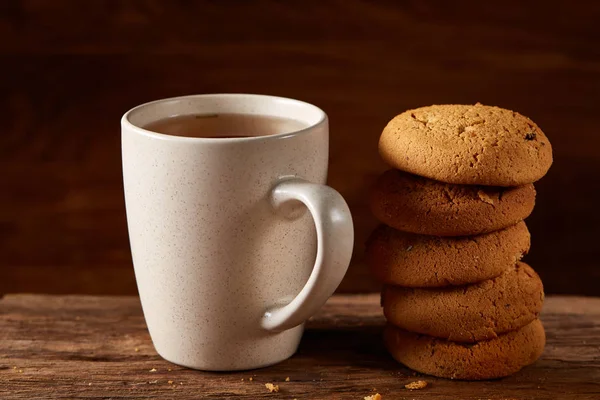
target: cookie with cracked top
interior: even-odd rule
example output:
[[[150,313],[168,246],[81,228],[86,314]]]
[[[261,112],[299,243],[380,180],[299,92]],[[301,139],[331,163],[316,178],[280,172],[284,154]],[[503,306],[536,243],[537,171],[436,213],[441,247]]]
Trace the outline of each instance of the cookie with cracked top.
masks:
[[[395,168],[408,172],[447,183],[498,186],[518,186],[537,181],[545,175],[552,163],[552,149],[549,140],[540,128],[530,119],[518,113],[497,107],[487,106],[478,103],[474,105],[435,105],[409,110],[393,118],[383,130],[379,143],[379,152],[384,161]]]
[[[382,303],[385,316],[389,323],[408,331],[457,342],[473,342],[492,339],[504,333],[521,328],[537,318],[541,311],[544,298],[543,286],[539,277],[532,268],[523,262],[510,267],[499,277],[470,285],[430,289],[386,286],[382,293]]]
[[[384,341],[388,350],[396,360],[410,368],[419,372],[435,376],[452,379],[473,380],[493,379],[508,376],[533,363],[541,356],[545,345],[545,334],[543,326],[540,321],[536,319],[518,330],[507,333],[494,339],[473,344],[457,343],[409,332],[390,325],[385,328],[384,335]]]
[[[397,230],[382,224],[372,233],[367,242],[365,251],[367,262],[374,275],[383,283],[408,287],[435,287],[452,286],[474,283],[499,276],[510,266],[516,264],[530,249],[530,235],[525,223],[523,221],[504,229],[484,234],[472,236],[446,237],[413,234]]]
[[[370,207],[375,217],[384,224],[403,231],[420,234],[440,236],[458,236],[475,235],[502,229],[515,224],[529,216],[534,207],[536,193],[532,184],[511,188],[467,185],[456,185],[444,183],[396,170],[388,170],[379,177],[371,190]]]

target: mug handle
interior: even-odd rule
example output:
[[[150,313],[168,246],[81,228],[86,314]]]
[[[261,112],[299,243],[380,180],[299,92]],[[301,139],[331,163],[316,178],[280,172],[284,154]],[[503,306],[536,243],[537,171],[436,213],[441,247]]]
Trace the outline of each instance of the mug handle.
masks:
[[[265,312],[261,321],[262,328],[269,331],[280,332],[300,325],[317,312],[338,287],[346,272],[352,255],[354,236],[353,223],[349,208],[341,195],[329,186],[309,182],[299,178],[291,178],[279,182],[273,189],[271,193],[272,205],[281,212],[284,208],[300,201],[308,208],[314,220],[317,234],[317,252],[315,264],[306,284],[295,298],[287,305],[270,309]]]

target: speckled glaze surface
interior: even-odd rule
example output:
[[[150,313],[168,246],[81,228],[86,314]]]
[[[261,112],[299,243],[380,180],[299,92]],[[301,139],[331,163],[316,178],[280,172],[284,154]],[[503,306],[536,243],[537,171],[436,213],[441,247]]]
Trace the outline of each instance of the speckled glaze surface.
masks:
[[[328,161],[328,123],[326,115],[317,107],[299,101],[269,96],[232,94],[191,96],[162,100],[136,107],[124,115],[122,121],[122,149],[125,195],[129,233],[135,272],[144,314],[154,346],[161,356],[174,363],[202,370],[240,370],[267,366],[289,358],[296,350],[303,332],[303,322],[318,310],[339,284],[346,271],[352,251],[353,231],[351,216],[343,198],[325,184]],[[197,113],[253,113],[305,120],[309,128],[293,133],[249,138],[186,138],[153,133],[140,128],[153,121],[175,115]]]

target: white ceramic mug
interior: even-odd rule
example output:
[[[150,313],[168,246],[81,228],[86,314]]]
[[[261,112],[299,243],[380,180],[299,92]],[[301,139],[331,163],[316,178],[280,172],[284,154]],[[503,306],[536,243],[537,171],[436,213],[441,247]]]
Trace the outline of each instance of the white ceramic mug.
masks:
[[[328,162],[328,118],[322,110],[305,102],[272,96],[237,94],[213,94],[180,97],[143,104],[127,112],[122,119],[122,152],[125,195],[129,235],[137,284],[145,317],[154,346],[162,357],[176,364],[203,370],[243,370],[271,365],[290,357],[297,349],[303,330],[303,323],[319,309],[336,289],[346,272],[353,248],[353,226],[349,209],[339,193],[325,185]],[[222,113],[256,114],[289,118],[304,122],[308,127],[296,132],[243,138],[198,138],[180,137],[151,132],[142,127],[158,120],[177,115]]]

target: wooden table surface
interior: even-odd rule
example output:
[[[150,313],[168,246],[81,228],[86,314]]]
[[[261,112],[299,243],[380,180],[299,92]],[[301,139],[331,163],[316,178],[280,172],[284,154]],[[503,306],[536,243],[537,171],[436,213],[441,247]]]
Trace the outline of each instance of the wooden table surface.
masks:
[[[600,399],[600,298],[566,297],[548,297],[542,317],[547,331],[547,346],[541,360],[511,377],[495,381],[475,382],[453,381],[416,374],[395,362],[386,352],[380,339],[383,319],[376,295],[334,296],[309,323],[298,353],[290,359],[275,366],[253,371],[226,373],[199,372],[171,364],[159,357],[152,346],[137,297],[48,296],[44,295],[9,295],[0,300],[0,399],[113,399],[158,398],[199,399],[211,398],[275,399],[360,399],[378,392],[384,400],[395,399]],[[403,386],[416,380],[428,381],[426,389],[410,391]],[[281,390],[270,394],[264,383],[278,384]]]

